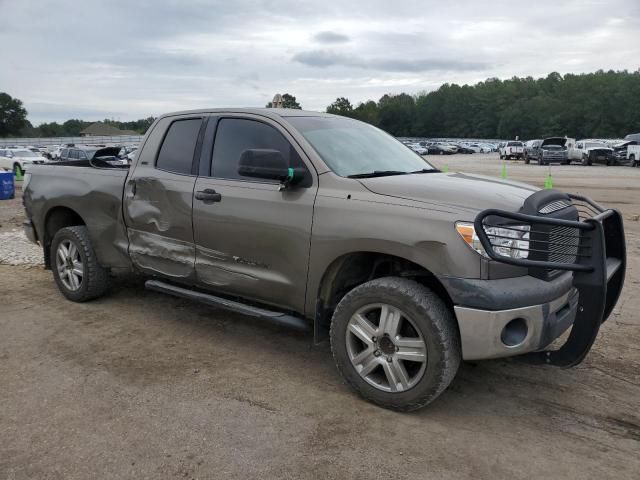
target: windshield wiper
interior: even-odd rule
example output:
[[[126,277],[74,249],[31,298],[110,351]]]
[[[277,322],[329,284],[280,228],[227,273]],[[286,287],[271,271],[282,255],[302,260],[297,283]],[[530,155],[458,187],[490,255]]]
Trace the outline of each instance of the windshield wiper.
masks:
[[[431,169],[422,169],[410,172],[407,172],[412,174],[429,173],[436,173],[440,172],[440,170],[433,168]]]
[[[348,174],[347,178],[368,178],[388,176],[397,175],[405,175],[411,172],[398,171],[392,170],[377,170],[372,172],[349,175]]]

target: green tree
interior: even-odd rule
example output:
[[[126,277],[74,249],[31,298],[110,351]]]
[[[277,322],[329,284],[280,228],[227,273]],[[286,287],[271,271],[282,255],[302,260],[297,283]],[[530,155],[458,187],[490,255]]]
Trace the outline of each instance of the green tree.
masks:
[[[326,112],[332,114],[340,115],[348,117],[353,117],[354,113],[354,110],[352,105],[348,99],[344,97],[338,97],[333,103],[326,108]]]
[[[297,102],[296,97],[287,93],[286,93],[282,95],[283,103],[283,108],[294,109],[302,109],[301,105]]]
[[[19,99],[11,97],[8,93],[0,92],[0,137],[3,137],[19,135],[23,128],[27,127],[26,117],[28,113]]]

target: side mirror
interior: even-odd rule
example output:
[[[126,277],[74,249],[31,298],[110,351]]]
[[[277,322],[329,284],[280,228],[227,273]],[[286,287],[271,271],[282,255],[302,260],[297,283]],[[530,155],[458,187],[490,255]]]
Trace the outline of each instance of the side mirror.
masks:
[[[292,185],[301,180],[303,176],[296,169],[290,168],[288,163],[280,151],[269,149],[247,149],[242,152],[239,162],[238,172],[241,176],[271,180],[276,180],[280,182],[285,186]]]

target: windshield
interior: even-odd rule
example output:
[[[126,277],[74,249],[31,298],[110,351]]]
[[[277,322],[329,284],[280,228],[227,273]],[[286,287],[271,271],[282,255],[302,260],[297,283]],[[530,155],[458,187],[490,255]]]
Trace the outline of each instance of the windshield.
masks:
[[[593,142],[595,143],[585,143],[585,148],[609,148],[607,146],[601,143],[597,143]]]
[[[304,138],[308,141],[331,170],[337,174],[344,177],[380,171],[412,172],[435,169],[420,156],[403,144],[384,132],[368,124],[346,118],[322,117],[286,117],[287,121],[300,131]]]

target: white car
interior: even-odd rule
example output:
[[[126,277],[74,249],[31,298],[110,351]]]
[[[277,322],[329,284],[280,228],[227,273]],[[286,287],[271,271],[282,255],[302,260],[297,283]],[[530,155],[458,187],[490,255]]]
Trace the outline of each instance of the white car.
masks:
[[[419,144],[415,143],[416,144],[407,144],[408,147],[412,150],[420,155],[424,155],[428,154],[428,148],[424,147]]]
[[[25,148],[26,149],[4,149],[0,150],[0,167],[10,170],[12,170],[17,174],[23,175],[30,165],[35,164],[41,164],[46,163],[46,159],[41,155]]]

